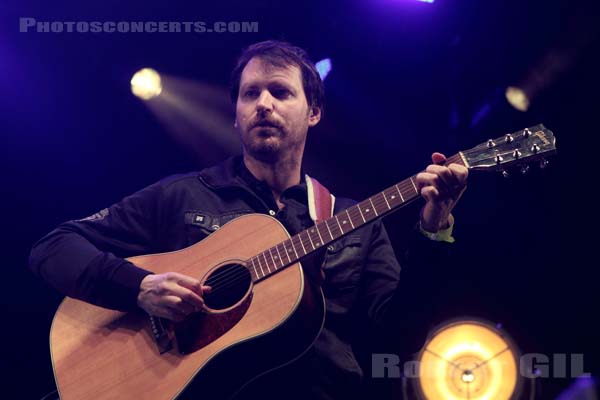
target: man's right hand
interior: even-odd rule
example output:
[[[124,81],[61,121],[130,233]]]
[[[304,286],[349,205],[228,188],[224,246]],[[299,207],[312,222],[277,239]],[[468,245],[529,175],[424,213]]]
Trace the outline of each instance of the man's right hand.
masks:
[[[137,300],[137,304],[148,313],[151,315],[165,318],[179,322],[186,318],[189,314],[200,311],[204,308],[203,293],[210,293],[210,287],[201,285],[200,281],[194,278],[175,272],[168,272],[170,273],[148,275],[142,280]]]

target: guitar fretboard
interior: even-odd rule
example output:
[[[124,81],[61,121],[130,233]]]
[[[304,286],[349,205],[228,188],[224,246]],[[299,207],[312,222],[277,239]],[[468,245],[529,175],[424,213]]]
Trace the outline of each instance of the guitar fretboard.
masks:
[[[300,260],[304,257],[366,224],[406,205],[421,196],[416,184],[416,174],[402,181],[337,214],[330,218],[319,222],[307,229],[249,259],[247,265],[254,283],[261,280]],[[457,154],[447,159],[446,164],[453,163],[464,165],[461,155]]]

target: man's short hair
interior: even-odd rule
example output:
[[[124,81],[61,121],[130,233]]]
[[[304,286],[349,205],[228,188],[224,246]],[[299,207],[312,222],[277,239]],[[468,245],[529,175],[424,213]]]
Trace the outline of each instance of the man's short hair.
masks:
[[[307,52],[301,48],[282,41],[268,40],[251,45],[243,50],[237,61],[236,65],[231,74],[230,91],[231,100],[235,104],[237,101],[242,71],[250,60],[255,57],[259,58],[264,62],[279,68],[283,68],[294,65],[301,69],[303,87],[309,107],[318,107],[323,114],[324,108],[324,85],[316,68],[308,56]]]

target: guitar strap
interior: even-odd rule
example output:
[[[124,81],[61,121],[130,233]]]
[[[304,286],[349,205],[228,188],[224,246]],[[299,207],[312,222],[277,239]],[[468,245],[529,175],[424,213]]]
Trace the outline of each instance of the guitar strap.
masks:
[[[306,174],[305,173],[305,178],[307,186],[309,211],[311,219],[316,223],[323,221],[333,216],[335,197],[330,193],[328,189],[315,179]]]

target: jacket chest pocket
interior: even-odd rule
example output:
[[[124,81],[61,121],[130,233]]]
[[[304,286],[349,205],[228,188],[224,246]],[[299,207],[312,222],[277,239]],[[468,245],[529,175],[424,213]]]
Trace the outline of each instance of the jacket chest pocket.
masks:
[[[251,210],[240,210],[219,214],[211,213],[201,210],[191,210],[184,213],[184,221],[188,246],[197,243],[219,229],[225,224],[240,216],[254,212]]]
[[[357,296],[359,283],[361,277],[362,265],[364,261],[362,255],[362,244],[360,235],[356,234],[352,234],[333,243],[329,246],[325,255],[324,268],[326,278],[323,288],[325,297],[331,302],[345,308],[349,308]]]

